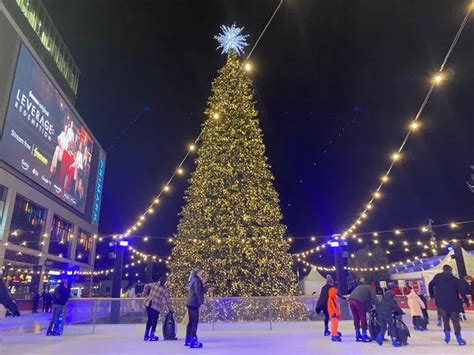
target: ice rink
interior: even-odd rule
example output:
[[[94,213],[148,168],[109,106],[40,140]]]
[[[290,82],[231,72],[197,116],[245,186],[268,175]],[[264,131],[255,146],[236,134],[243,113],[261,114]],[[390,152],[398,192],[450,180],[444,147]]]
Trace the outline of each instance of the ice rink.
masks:
[[[183,335],[184,327],[180,324],[178,331],[179,340],[173,341],[146,342],[142,341],[143,325],[104,325],[96,326],[94,335],[91,326],[69,326],[62,337],[45,337],[40,327],[27,334],[16,329],[0,332],[0,354],[148,354],[187,354],[191,352],[205,353],[211,355],[241,354],[245,355],[270,354],[391,354],[474,354],[474,314],[470,313],[468,322],[463,322],[463,336],[469,345],[462,347],[458,346],[454,338],[448,346],[443,342],[443,331],[432,324],[428,331],[421,333],[413,331],[409,346],[402,348],[394,348],[387,342],[381,347],[374,343],[363,344],[354,342],[352,323],[348,321],[342,321],[340,329],[343,334],[343,343],[331,343],[330,338],[322,336],[322,322],[288,323],[273,323],[273,330],[269,330],[268,323],[242,323],[216,324],[214,331],[210,324],[201,324],[199,332],[200,340],[205,344],[203,349],[189,349],[183,346]],[[7,318],[0,322],[8,322]],[[161,335],[161,327],[157,334]]]

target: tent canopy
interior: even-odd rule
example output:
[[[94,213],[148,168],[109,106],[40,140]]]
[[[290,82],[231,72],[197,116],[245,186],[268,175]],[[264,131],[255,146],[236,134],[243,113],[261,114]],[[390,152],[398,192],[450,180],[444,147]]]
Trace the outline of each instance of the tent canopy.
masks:
[[[316,268],[312,268],[309,274],[302,280],[298,284],[299,288],[304,295],[312,295],[314,291],[318,296],[321,289],[326,283],[326,279],[318,272]]]

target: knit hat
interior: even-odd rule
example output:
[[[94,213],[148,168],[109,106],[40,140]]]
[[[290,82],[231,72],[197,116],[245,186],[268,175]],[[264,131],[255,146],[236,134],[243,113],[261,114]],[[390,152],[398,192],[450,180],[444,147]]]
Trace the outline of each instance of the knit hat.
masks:
[[[326,280],[329,285],[334,285],[334,281],[331,275],[329,273],[326,277]]]

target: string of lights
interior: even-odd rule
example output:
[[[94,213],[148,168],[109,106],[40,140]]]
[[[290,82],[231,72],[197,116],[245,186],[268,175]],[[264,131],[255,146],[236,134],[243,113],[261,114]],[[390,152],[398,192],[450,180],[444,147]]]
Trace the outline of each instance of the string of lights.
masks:
[[[418,231],[422,233],[428,233],[434,229],[449,227],[451,230],[455,230],[461,227],[461,226],[474,223],[474,220],[465,220],[467,221],[452,222],[428,226],[424,225],[420,227],[415,227],[401,228],[385,230],[380,230],[369,232],[363,232],[351,235],[350,238],[346,236],[341,236],[340,239],[348,241],[354,240],[360,243],[364,242],[363,236],[370,235],[374,240],[378,240],[377,238],[384,235],[390,234],[398,237],[409,231]],[[326,245],[330,242],[327,240],[333,237],[333,235],[328,235],[326,236],[322,236],[316,237],[314,236],[310,237],[310,241],[315,241],[319,238],[323,238],[327,241],[321,244],[304,251],[292,254],[296,257],[304,256],[318,252],[324,250]],[[291,242],[295,239],[291,237],[287,239]]]
[[[368,217],[369,212],[374,208],[375,202],[382,197],[382,190],[385,185],[390,179],[390,175],[396,163],[401,161],[403,156],[402,153],[411,135],[419,130],[422,125],[420,118],[423,113],[426,106],[428,104],[435,87],[440,86],[447,78],[444,72],[444,69],[464,29],[470,14],[473,9],[473,5],[470,5],[452,42],[437,73],[433,75],[429,88],[415,116],[409,124],[407,132],[398,149],[391,154],[390,161],[388,168],[382,176],[381,176],[379,184],[366,203],[362,211],[353,221],[349,228],[347,228],[342,232],[342,236],[345,237],[355,232],[363,223]]]

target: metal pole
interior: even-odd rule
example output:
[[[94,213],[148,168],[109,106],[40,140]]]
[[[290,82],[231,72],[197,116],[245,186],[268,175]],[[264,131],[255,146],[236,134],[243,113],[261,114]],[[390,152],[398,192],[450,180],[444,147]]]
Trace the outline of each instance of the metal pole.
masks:
[[[111,294],[112,298],[118,299],[117,301],[113,300],[111,302],[111,323],[116,324],[120,323],[120,305],[121,285],[123,269],[123,263],[124,251],[125,247],[121,246],[118,242],[115,245],[115,258],[113,274],[112,279],[112,290]]]
[[[212,329],[214,332],[215,328],[216,317],[215,306],[215,301],[214,299],[210,299],[211,305],[212,309],[211,307],[212,313]]]
[[[92,315],[92,319],[93,325],[92,334],[95,334],[96,317],[96,312],[97,302],[96,300],[93,300],[93,306]]]
[[[269,326],[270,328],[268,329],[272,330],[273,329],[272,318],[272,298],[270,297],[268,299],[269,301],[268,305],[269,321]]]

